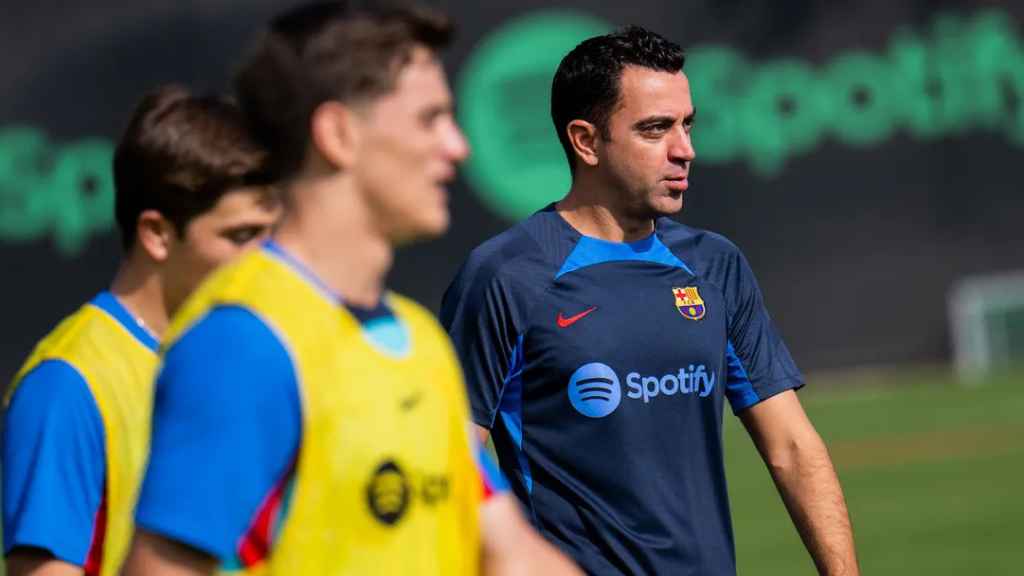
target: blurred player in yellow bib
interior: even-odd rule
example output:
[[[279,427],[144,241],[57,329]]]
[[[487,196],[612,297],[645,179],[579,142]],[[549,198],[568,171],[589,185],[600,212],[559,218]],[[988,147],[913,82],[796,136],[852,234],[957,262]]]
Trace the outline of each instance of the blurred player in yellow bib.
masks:
[[[39,343],[17,375],[7,397],[3,444],[3,532],[8,576],[31,574],[116,574],[128,550],[132,529],[132,510],[146,459],[153,380],[158,362],[158,338],[168,325],[168,318],[209,270],[265,238],[280,209],[265,181],[266,151],[250,137],[238,107],[216,98],[193,98],[182,88],[168,87],[148,95],[137,109],[114,155],[115,211],[126,255],[112,285],[63,321]]]
[[[137,533],[125,571],[132,575],[208,574],[219,568],[278,575],[392,574],[469,575],[480,573],[577,573],[526,524],[500,478],[472,439],[462,374],[446,335],[426,309],[384,288],[395,246],[444,233],[449,221],[445,186],[469,150],[454,120],[450,92],[436,51],[447,42],[450,27],[444,16],[420,8],[329,2],[295,9],[274,20],[237,76],[239,102],[268,146],[285,192],[286,213],[271,242],[218,272],[196,292],[172,323],[155,396],[152,451],[136,513]]]

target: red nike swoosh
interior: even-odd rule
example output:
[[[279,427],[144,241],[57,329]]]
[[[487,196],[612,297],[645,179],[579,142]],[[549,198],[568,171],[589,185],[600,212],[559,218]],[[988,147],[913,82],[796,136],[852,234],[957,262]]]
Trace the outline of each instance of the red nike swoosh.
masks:
[[[592,307],[568,318],[563,317],[561,312],[558,313],[556,320],[557,323],[560,328],[565,328],[571,325],[597,309],[596,305]]]

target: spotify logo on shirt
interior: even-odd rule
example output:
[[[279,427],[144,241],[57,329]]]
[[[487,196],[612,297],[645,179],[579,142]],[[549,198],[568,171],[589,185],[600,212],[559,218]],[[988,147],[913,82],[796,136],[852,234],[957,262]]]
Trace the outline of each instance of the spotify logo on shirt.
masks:
[[[595,362],[587,364],[577,369],[571,377],[568,390],[570,402],[579,413],[592,418],[599,418],[607,416],[617,408],[622,398],[620,383],[618,377],[612,369],[604,364]]]
[[[574,372],[569,381],[568,392],[570,403],[581,415],[592,418],[603,418],[615,411],[622,401],[622,391],[619,377],[612,368],[603,363],[596,362],[583,365]],[[716,374],[702,365],[691,365],[675,372],[657,376],[645,376],[635,371],[628,373],[625,379],[628,390],[626,398],[641,401],[646,405],[654,401],[659,397],[683,395],[706,398],[713,392],[716,382]]]

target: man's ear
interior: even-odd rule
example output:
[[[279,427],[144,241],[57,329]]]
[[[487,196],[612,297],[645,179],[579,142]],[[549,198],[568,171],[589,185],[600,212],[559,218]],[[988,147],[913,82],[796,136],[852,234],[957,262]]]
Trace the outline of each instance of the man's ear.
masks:
[[[314,111],[311,118],[311,143],[314,149],[329,165],[338,170],[348,170],[355,164],[360,138],[358,118],[351,107],[336,101],[324,101]]]
[[[579,119],[570,121],[566,128],[569,141],[578,159],[585,164],[592,166],[597,166],[599,162],[598,152],[600,141],[600,135],[596,126],[589,122]]]
[[[159,212],[155,210],[145,210],[139,216],[136,223],[136,242],[154,261],[163,262],[168,258],[173,240],[177,234],[176,227]]]

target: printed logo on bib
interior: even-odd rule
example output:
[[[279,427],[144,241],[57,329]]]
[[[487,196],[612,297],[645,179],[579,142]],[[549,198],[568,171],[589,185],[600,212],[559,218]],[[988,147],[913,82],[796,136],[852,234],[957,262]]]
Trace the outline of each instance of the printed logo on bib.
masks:
[[[375,519],[385,526],[394,526],[404,518],[414,498],[424,505],[420,510],[428,510],[447,502],[451,494],[449,475],[442,473],[425,473],[420,471],[403,469],[395,460],[389,458],[383,461],[376,469],[367,484],[365,494],[369,510]]]
[[[383,524],[390,526],[395,525],[403,516],[408,508],[411,492],[408,480],[401,468],[392,460],[386,460],[376,469],[369,482],[366,489],[366,495],[369,508],[374,517]]]

